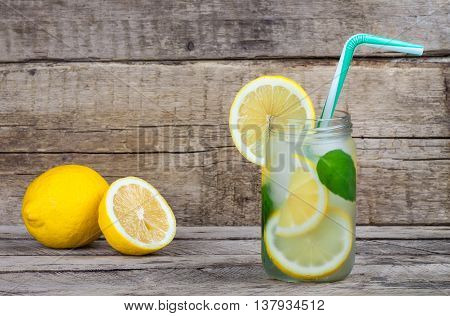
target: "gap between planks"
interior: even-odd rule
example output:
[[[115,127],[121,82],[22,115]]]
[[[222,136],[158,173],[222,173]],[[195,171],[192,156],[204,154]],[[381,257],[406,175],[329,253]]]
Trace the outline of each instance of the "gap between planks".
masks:
[[[450,226],[445,225],[433,226],[416,226],[412,225],[404,226],[399,225],[391,226],[372,226],[358,225],[356,228],[356,237],[360,240],[405,240],[450,239]],[[184,240],[249,240],[260,239],[261,231],[261,226],[182,226],[177,228],[177,233],[175,239]],[[0,225],[0,239],[22,240],[33,239],[28,233],[23,225]],[[103,235],[99,238],[103,239]]]

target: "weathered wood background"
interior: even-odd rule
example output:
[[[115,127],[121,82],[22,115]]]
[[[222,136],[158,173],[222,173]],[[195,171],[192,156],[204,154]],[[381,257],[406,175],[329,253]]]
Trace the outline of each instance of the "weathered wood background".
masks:
[[[374,225],[450,225],[449,178],[450,161],[449,78],[449,4],[447,0],[361,1],[218,1],[58,1],[7,1],[0,4],[0,225],[20,224],[21,199],[28,182],[51,166],[66,163],[86,164],[94,168],[111,181],[119,177],[134,175],[144,178],[156,186],[171,204],[180,225],[258,225],[260,218],[259,169],[245,161],[232,144],[227,125],[229,107],[235,94],[244,83],[262,74],[281,74],[299,81],[311,95],[316,106],[323,105],[343,42],[351,35],[360,32],[373,33],[423,44],[426,48],[425,57],[415,58],[365,50],[359,51],[348,77],[340,104],[352,113],[359,160],[358,223]]]

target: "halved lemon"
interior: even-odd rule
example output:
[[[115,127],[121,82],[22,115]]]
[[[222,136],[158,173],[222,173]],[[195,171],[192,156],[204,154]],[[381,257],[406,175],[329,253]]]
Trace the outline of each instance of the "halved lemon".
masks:
[[[111,246],[118,251],[124,254],[135,255],[141,255],[151,253],[164,247],[172,241],[176,232],[176,221],[173,213],[170,207],[166,201],[155,188],[144,180],[134,177],[127,177],[118,180],[112,183],[102,200],[99,207],[99,225],[106,239]]]
[[[328,197],[328,191],[321,183],[317,175],[314,163],[305,157],[295,154],[296,169],[291,176],[286,199],[280,208],[280,216],[276,230],[277,235],[288,237],[303,234],[317,226],[323,219],[326,213]]]
[[[315,229],[303,235],[295,237],[280,237],[275,232],[280,215],[276,213],[267,221],[264,233],[264,239],[266,248],[268,255],[275,265],[283,272],[291,277],[305,279],[317,279],[325,277],[337,271],[345,262],[351,252],[353,241],[353,222],[350,216],[340,209],[332,207],[328,210],[327,215]]]
[[[264,156],[265,152],[265,147],[268,140],[269,133],[272,127],[281,128],[299,120],[304,122],[315,118],[315,112],[311,100],[303,88],[293,80],[280,76],[262,76],[246,84],[237,94],[230,110],[229,124],[233,141],[240,153],[250,161],[259,165],[264,165],[265,160]],[[314,121],[307,121],[309,125]]]

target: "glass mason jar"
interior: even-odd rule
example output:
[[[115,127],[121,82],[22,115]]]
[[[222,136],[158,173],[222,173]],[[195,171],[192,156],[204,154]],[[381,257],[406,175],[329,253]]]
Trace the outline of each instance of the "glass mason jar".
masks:
[[[354,243],[355,239],[356,161],[355,144],[351,137],[352,127],[349,113],[336,111],[335,116],[328,120],[311,120],[291,122],[283,127],[271,126],[266,144],[265,165],[262,170],[262,260],[264,268],[268,275],[276,279],[291,282],[331,282],[344,279],[352,270],[355,254]]]

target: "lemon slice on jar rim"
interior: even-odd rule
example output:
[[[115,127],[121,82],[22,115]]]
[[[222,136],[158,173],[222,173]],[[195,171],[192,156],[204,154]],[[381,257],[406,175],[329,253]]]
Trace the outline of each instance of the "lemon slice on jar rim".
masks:
[[[261,166],[265,165],[265,149],[271,126],[277,126],[278,128],[289,125],[289,122],[296,121],[308,122],[308,124],[312,124],[315,117],[315,113],[313,105],[308,95],[300,85],[291,79],[281,76],[262,76],[250,82],[240,89],[234,100],[230,110],[229,121],[229,125],[234,144],[243,156],[250,161]]]

